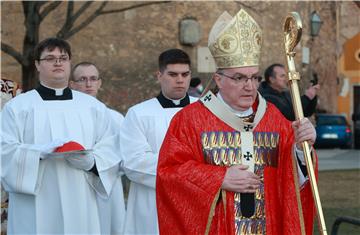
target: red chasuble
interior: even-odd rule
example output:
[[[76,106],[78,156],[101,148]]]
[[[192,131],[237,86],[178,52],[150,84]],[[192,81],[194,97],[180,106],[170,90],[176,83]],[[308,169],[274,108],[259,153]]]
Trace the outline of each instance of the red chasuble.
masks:
[[[296,197],[292,163],[294,138],[291,123],[271,104],[267,103],[266,113],[253,131],[254,137],[255,173],[263,177],[264,181],[255,194],[255,211],[254,216],[245,219],[241,214],[241,207],[238,199],[240,194],[221,190],[221,186],[228,166],[221,160],[239,157],[240,146],[237,142],[239,132],[230,127],[214,115],[199,101],[186,107],[173,118],[161,148],[159,156],[156,184],[156,196],[160,234],[249,234],[252,230],[255,234],[278,235],[294,235],[301,234],[299,212]],[[314,204],[311,193],[310,183],[307,181],[301,188],[302,211],[305,223],[306,234],[312,234],[314,214]]]

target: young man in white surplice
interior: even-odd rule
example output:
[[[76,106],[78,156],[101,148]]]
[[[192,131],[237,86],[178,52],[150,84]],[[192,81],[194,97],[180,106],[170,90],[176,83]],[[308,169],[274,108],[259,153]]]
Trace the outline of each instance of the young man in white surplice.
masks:
[[[2,132],[1,147],[2,168],[1,177],[5,190],[9,192],[8,234],[100,234],[99,212],[96,201],[97,194],[108,197],[116,179],[119,168],[117,137],[112,130],[109,112],[105,105],[95,98],[68,88],[68,82],[70,73],[71,51],[70,45],[66,41],[56,38],[48,38],[39,43],[35,50],[35,64],[39,74],[40,83],[38,87],[16,97],[7,103],[2,112]],[[71,150],[86,150],[84,151],[64,152],[60,153],[56,151],[66,151]]]
[[[191,72],[190,68],[191,64],[189,56],[183,51],[179,49],[170,49],[160,54],[159,59],[159,70],[157,73],[157,78],[160,83],[161,91],[157,97],[147,100],[132,107],[128,110],[121,128],[120,137],[121,148],[122,154],[125,159],[124,169],[127,176],[131,181],[129,193],[125,229],[125,234],[159,234],[156,206],[155,187],[156,172],[159,150],[171,120],[174,115],[185,106],[192,102],[196,101],[196,98],[190,97],[187,93],[189,87],[191,76]]]
[[[118,176],[111,192],[110,197],[103,198],[100,195],[96,198],[99,206],[101,229],[101,234],[123,234],[125,219],[125,208],[123,190],[121,176],[125,173],[120,169]],[[77,64],[73,67],[69,83],[70,88],[87,94],[96,97],[102,84],[102,78],[97,67],[94,63],[84,61]],[[120,131],[120,127],[124,118],[122,114],[114,110],[109,108],[111,115],[113,127],[112,129],[117,135]],[[119,151],[117,154],[121,162],[123,160]]]

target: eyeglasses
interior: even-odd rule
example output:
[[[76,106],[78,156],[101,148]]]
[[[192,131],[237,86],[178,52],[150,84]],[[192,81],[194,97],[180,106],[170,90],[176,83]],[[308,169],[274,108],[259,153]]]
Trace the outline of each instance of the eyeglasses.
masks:
[[[70,60],[71,59],[67,56],[53,57],[55,56],[50,56],[46,57],[38,60],[41,61],[46,61],[47,63],[54,64],[58,62],[60,63],[64,63]]]
[[[74,80],[76,79],[72,80],[77,83],[81,83],[92,82],[96,82],[100,80],[101,79],[100,77],[92,76],[90,77],[79,77],[81,78]]]
[[[261,76],[255,75],[254,75],[250,77],[249,77],[242,75],[231,76],[223,73],[218,72],[218,74],[226,77],[231,79],[235,81],[235,83],[244,85],[249,79],[252,82],[257,81],[255,82],[259,82],[261,80]]]

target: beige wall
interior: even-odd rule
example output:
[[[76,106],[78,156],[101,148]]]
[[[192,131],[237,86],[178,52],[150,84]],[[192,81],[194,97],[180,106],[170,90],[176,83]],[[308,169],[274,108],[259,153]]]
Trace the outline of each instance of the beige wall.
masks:
[[[264,41],[262,53],[261,66],[262,71],[270,64],[276,62],[285,63],[282,33],[282,24],[287,12],[298,11],[303,19],[303,35],[301,44],[297,48],[297,69],[305,76],[301,83],[302,87],[306,87],[310,81],[306,76],[309,66],[301,64],[302,46],[309,47],[311,52],[311,67],[319,74],[319,78],[322,88],[320,92],[320,107],[331,112],[336,111],[337,102],[335,94],[337,88],[336,71],[337,47],[338,39],[336,19],[341,4],[350,4],[351,11],[357,6],[352,3],[320,2],[226,2],[206,2],[174,2],[144,7],[122,13],[100,16],[90,25],[69,39],[73,49],[73,64],[85,60],[93,61],[99,66],[104,80],[100,98],[111,107],[125,113],[129,106],[156,95],[159,91],[159,86],[156,81],[154,74],[157,68],[157,58],[160,52],[166,49],[174,47],[181,48],[188,52],[193,61],[193,73],[199,76],[205,80],[210,74],[197,74],[197,47],[207,47],[207,36],[212,25],[220,14],[225,10],[234,15],[242,6],[250,13],[263,29],[263,37]],[[11,43],[15,48],[21,51],[24,29],[21,2],[1,2],[2,26],[2,40],[7,43]],[[180,45],[178,38],[179,33],[178,26],[180,20],[188,16],[196,18],[201,25],[202,33],[202,38],[198,45],[193,47]],[[41,26],[40,39],[55,35],[65,17],[66,3],[63,3],[59,9],[48,16]],[[20,67],[14,59],[2,52],[1,76],[19,81],[21,74]],[[309,35],[309,21],[310,13],[316,9],[324,22],[319,36],[312,41]],[[135,4],[131,2],[110,2],[107,8],[114,9]],[[75,2],[76,7],[83,3]]]

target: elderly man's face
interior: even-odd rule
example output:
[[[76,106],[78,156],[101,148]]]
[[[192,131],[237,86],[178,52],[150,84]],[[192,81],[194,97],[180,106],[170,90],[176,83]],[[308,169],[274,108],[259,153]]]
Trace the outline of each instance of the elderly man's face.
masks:
[[[256,99],[257,95],[257,89],[259,84],[258,75],[259,71],[258,67],[252,66],[254,67],[244,67],[238,68],[222,69],[218,71],[215,75],[215,81],[224,100],[224,101],[234,109],[240,111],[244,111],[248,109],[252,106]]]

